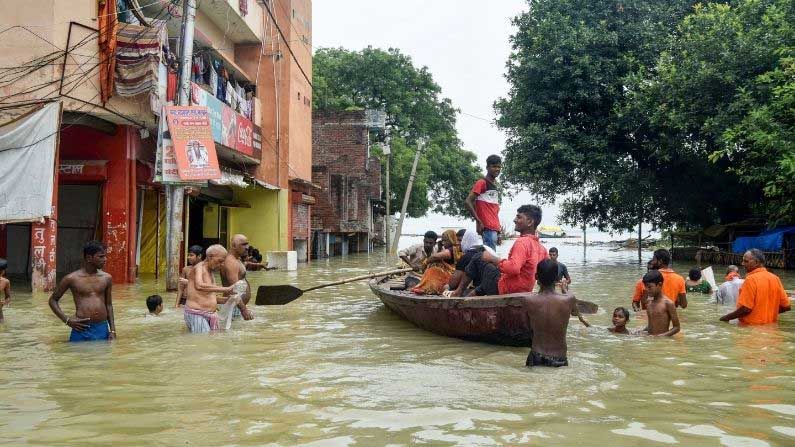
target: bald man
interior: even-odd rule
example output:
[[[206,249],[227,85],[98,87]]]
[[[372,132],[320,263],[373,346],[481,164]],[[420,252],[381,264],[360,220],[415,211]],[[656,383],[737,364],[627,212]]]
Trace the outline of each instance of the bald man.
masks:
[[[184,313],[184,319],[190,333],[205,333],[219,329],[219,319],[216,311],[218,303],[226,303],[228,295],[232,293],[233,287],[221,287],[216,285],[213,273],[221,267],[227,255],[227,250],[222,246],[217,244],[209,247],[206,251],[206,258],[194,266],[188,276],[187,292]],[[218,297],[218,293],[225,295]]]
[[[236,234],[232,238],[229,250],[220,268],[220,274],[223,286],[232,286],[238,281],[245,280],[247,285],[245,294],[243,295],[242,300],[233,314],[233,318],[238,319],[241,315],[244,320],[252,320],[253,316],[246,306],[250,299],[250,286],[246,278],[246,268],[244,262],[248,252],[249,244],[247,237],[241,234]]]

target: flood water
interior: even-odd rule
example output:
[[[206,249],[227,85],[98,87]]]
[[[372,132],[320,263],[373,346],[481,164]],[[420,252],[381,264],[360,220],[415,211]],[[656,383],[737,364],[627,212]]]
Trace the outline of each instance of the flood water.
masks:
[[[597,327],[586,329],[572,319],[568,334],[570,368],[524,368],[527,350],[461,341],[424,332],[386,310],[363,282],[315,291],[286,306],[257,308],[254,322],[235,322],[231,331],[206,336],[186,334],[181,311],[173,309],[173,294],[163,294],[168,307],[160,318],[145,318],[144,296],[162,290],[162,284],[146,277],[134,285],[113,287],[118,340],[112,343],[68,344],[68,330],[48,309],[46,296],[15,291],[11,306],[5,309],[6,323],[0,326],[0,445],[310,445],[314,446],[447,445],[628,445],[769,446],[795,444],[795,314],[785,314],[777,326],[748,328],[717,321],[727,310],[713,305],[705,295],[689,294],[690,307],[679,312],[684,332],[672,338],[620,337],[606,334],[614,306],[628,306],[633,286],[642,272],[634,252],[590,247],[584,262],[581,246],[557,245],[573,279],[572,292],[601,306],[599,314],[586,317]],[[305,287],[382,269],[386,264],[383,253],[315,261],[296,272],[249,272],[252,285],[290,283]],[[646,315],[632,314],[631,328],[643,327]],[[785,287],[795,289],[795,275],[786,275]],[[71,295],[61,300],[69,314],[73,308]],[[722,277],[723,267],[716,267],[716,277]],[[692,266],[674,266],[683,273]]]

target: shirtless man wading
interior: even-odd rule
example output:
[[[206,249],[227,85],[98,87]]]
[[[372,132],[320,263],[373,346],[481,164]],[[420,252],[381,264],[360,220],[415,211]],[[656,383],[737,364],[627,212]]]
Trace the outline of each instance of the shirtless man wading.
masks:
[[[224,286],[231,286],[240,280],[245,280],[247,285],[246,290],[241,302],[234,311],[233,318],[238,318],[242,316],[244,320],[251,320],[254,318],[251,312],[246,308],[251,296],[250,285],[246,278],[246,268],[243,262],[248,253],[249,243],[247,237],[241,233],[233,236],[230,246],[230,249],[221,266],[220,271],[221,281]]]
[[[556,262],[546,258],[540,262],[537,267],[536,277],[541,286],[540,293],[532,294],[525,298],[525,306],[533,333],[531,350],[526,361],[526,367],[541,366],[555,367],[568,366],[566,334],[570,316],[575,314],[586,327],[591,325],[580,316],[574,295],[556,293],[555,286],[558,275],[558,266]]]
[[[206,251],[206,258],[194,266],[189,275],[187,289],[187,297],[184,310],[184,318],[189,331],[193,333],[205,333],[219,329],[219,319],[216,311],[218,303],[223,303],[227,301],[227,296],[217,297],[217,292],[228,296],[234,288],[217,286],[212,273],[218,270],[226,257],[228,251],[222,246],[217,244],[209,247]]]
[[[63,278],[49,299],[49,305],[55,315],[73,329],[68,340],[72,342],[104,340],[111,340],[116,338],[115,325],[111,294],[112,284],[112,276],[100,270],[104,267],[106,260],[106,249],[100,241],[90,241],[83,246],[83,267]],[[75,303],[76,315],[67,317],[60,307],[59,301],[67,290],[71,290]]]

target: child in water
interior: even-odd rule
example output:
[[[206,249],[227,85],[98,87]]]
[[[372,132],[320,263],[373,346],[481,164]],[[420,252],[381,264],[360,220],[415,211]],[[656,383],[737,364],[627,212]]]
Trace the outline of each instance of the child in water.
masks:
[[[643,280],[649,299],[647,303],[647,316],[648,322],[647,331],[649,335],[660,336],[672,336],[680,331],[680,324],[677,312],[673,301],[663,294],[663,285],[664,277],[658,270],[652,270],[644,275]]]
[[[162,312],[163,308],[163,301],[161,296],[157,295],[152,295],[146,298],[146,305],[149,312],[146,316],[149,317],[156,317]]]
[[[622,307],[618,307],[613,311],[612,318],[613,327],[609,328],[608,327],[608,331],[615,334],[630,334],[626,326],[630,318],[630,313],[626,308]]]
[[[0,299],[0,319],[0,323],[4,323],[4,316],[2,311],[3,307],[8,305],[10,302],[11,294],[11,290],[10,281],[5,277],[7,266],[7,260],[0,258]]]
[[[187,291],[188,277],[195,265],[202,261],[203,257],[203,248],[198,245],[193,245],[188,249],[187,261],[188,265],[184,267],[180,275],[177,293],[177,300],[175,306],[177,308],[185,304]]]

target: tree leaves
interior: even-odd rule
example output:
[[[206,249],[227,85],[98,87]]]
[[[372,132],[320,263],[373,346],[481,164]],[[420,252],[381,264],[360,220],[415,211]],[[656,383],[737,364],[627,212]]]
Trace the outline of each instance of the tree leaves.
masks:
[[[430,210],[455,216],[469,216],[464,207],[464,200],[474,182],[480,175],[480,169],[474,165],[476,155],[462,148],[455,128],[457,111],[450,100],[441,96],[441,90],[426,67],[416,68],[410,58],[396,49],[384,50],[368,47],[358,52],[339,48],[317,49],[313,59],[314,107],[320,110],[344,110],[352,107],[382,109],[387,112],[387,125],[392,141],[392,156],[390,176],[393,212],[399,209],[408,180],[418,141],[423,138],[428,142],[419,163],[417,177],[413,186],[407,214],[413,217],[422,216]],[[386,135],[382,133],[373,133],[373,140],[383,142]],[[379,151],[384,166],[384,155]]]

